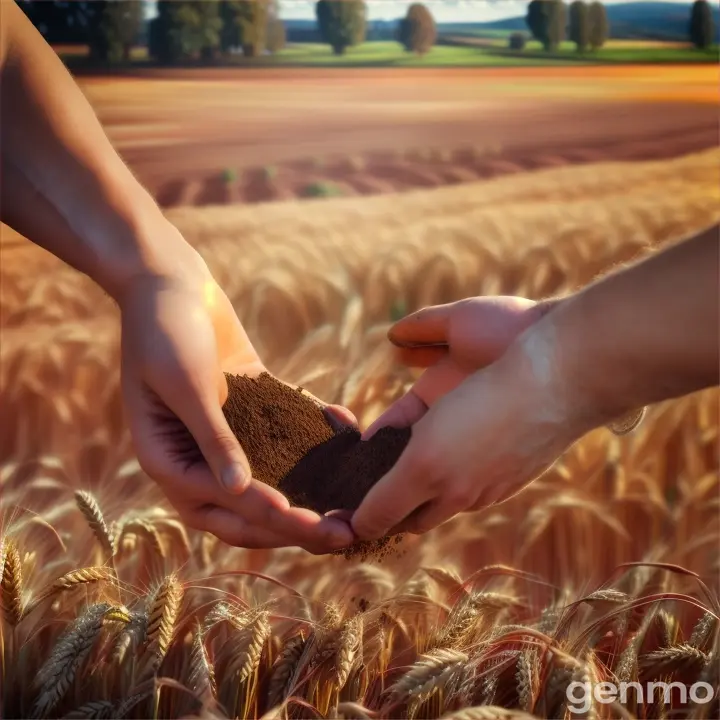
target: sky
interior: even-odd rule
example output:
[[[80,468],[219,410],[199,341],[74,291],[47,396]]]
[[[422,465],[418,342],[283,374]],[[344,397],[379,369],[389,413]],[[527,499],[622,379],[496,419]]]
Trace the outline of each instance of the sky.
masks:
[[[437,22],[481,22],[525,15],[527,8],[527,0],[424,0]],[[404,15],[411,0],[367,0],[368,16],[371,20],[393,19]],[[314,0],[281,0],[282,16],[286,18],[314,18]],[[628,0],[603,0],[608,5],[617,4]],[[678,0],[689,5],[693,0]]]
[[[527,0],[424,0],[438,22],[483,22],[526,15]],[[395,19],[403,15],[412,0],[366,0],[368,9],[368,17],[372,20]],[[287,19],[314,19],[315,0],[280,0],[281,16]],[[155,14],[154,2],[148,2],[147,7],[148,18]],[[627,2],[627,0],[604,0],[605,4],[609,5]],[[670,2],[680,2],[690,5],[693,0],[663,0]]]

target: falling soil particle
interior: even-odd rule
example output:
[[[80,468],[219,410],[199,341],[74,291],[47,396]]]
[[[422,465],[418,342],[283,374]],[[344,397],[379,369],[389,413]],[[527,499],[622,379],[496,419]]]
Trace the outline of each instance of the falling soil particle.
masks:
[[[346,427],[333,429],[322,406],[298,390],[293,389],[266,373],[256,377],[226,375],[229,393],[223,410],[229,426],[245,450],[254,478],[278,489],[296,506],[307,508],[321,514],[334,510],[356,510],[371,487],[394,465],[410,439],[411,429],[383,428],[365,443],[357,429]],[[376,541],[360,542],[336,553],[346,557],[381,558],[390,552],[391,538],[387,537]],[[399,542],[401,536],[395,536],[395,544]]]

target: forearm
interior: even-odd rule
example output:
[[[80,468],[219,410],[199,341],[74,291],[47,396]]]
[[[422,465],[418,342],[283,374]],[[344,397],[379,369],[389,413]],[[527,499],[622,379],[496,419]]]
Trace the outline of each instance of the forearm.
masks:
[[[709,230],[611,274],[559,303],[537,326],[548,346],[552,348],[552,361],[557,371],[558,392],[565,392],[565,404],[587,428],[601,425],[631,410],[718,384],[720,368],[719,349],[719,254],[718,225]]]
[[[3,29],[0,80],[2,95],[2,154],[4,175],[1,219],[77,269],[88,274],[115,297],[128,276],[157,266],[161,252],[154,244],[158,231],[166,222],[153,199],[137,181],[113,148],[90,105],[62,63],[14,2],[3,3],[2,15]],[[49,217],[57,220],[59,233],[49,232]]]

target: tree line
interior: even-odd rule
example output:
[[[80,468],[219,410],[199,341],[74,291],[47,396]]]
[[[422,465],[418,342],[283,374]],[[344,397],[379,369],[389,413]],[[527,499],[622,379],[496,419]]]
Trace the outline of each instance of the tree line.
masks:
[[[279,15],[278,0],[157,0],[157,15],[147,26],[146,39],[150,57],[161,63],[171,64],[189,59],[210,60],[237,51],[248,57],[280,51],[286,44],[286,28]],[[16,0],[49,42],[87,42],[92,60],[105,62],[128,61],[132,47],[142,38],[145,28],[142,0],[102,0],[62,2],[47,0]],[[603,46],[609,35],[609,26],[605,6],[598,0],[574,0],[568,5],[562,0],[530,0],[525,19],[531,35],[548,51],[555,51],[566,38],[575,44],[578,51],[595,50]],[[363,0],[319,0],[314,4],[319,38],[339,56],[348,48],[366,41],[367,3]],[[409,5],[405,16],[398,22],[395,38],[406,51],[422,55],[428,52],[437,40],[437,26],[429,9],[422,3],[415,2]],[[690,41],[698,48],[712,47],[715,33],[709,0],[695,0],[691,9],[688,29]],[[510,49],[522,50],[527,39],[521,32],[510,35]]]
[[[561,0],[531,0],[527,8],[526,23],[533,37],[540,42],[546,51],[555,51],[566,38],[575,44],[578,51],[596,50],[603,46],[609,35],[609,23],[604,5],[597,0],[587,3],[583,0],[575,0],[568,6]],[[697,48],[704,49],[713,46],[714,26],[711,8],[708,0],[695,0],[691,9],[688,31],[690,41]],[[525,45],[516,35],[510,39],[511,48],[520,49]]]

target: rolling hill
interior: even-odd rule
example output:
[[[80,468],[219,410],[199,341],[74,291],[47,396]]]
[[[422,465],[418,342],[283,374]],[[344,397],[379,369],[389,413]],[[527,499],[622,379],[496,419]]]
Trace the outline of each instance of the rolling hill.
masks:
[[[662,2],[655,0],[645,0],[607,6],[607,12],[610,25],[610,37],[620,39],[685,40],[688,35],[688,23],[690,15],[690,5],[679,2]],[[467,34],[480,35],[486,31],[492,34],[499,32],[527,31],[524,15],[485,23],[440,23],[437,28],[441,34]],[[288,39],[292,42],[319,42],[315,20],[286,20]],[[397,21],[369,21],[367,35],[368,40],[385,40],[393,38]],[[716,32],[720,41],[720,11],[715,3],[711,3],[715,22]]]

